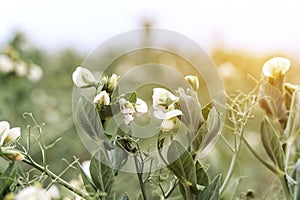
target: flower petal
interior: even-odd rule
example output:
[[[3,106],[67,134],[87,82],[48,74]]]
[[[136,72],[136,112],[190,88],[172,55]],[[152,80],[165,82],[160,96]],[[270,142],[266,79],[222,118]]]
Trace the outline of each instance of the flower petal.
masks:
[[[175,120],[172,120],[166,119],[162,121],[161,126],[161,130],[164,132],[170,131],[174,128],[175,124]]]
[[[108,93],[104,90],[105,91],[101,91],[98,95],[96,95],[93,101],[95,103],[99,103],[101,105],[109,105],[110,103],[110,98]]]
[[[177,109],[169,111],[166,113],[165,119],[171,119],[178,116],[183,115],[182,111]]]
[[[6,132],[7,134],[6,133],[6,138],[4,138],[3,144],[5,144],[9,142],[12,142],[16,140],[20,137],[21,133],[20,129],[19,127],[15,127],[11,129],[10,129]]]
[[[131,114],[125,114],[124,117],[124,121],[126,125],[129,125],[134,119],[133,115]]]
[[[148,112],[148,107],[146,103],[146,102],[139,98],[137,98],[137,100],[135,104],[135,108],[137,113],[144,113]]]
[[[88,69],[81,67],[77,67],[75,71],[73,72],[72,77],[74,83],[77,87],[81,88],[88,87],[96,83],[96,81],[93,75]]]
[[[290,66],[290,60],[285,58],[279,57],[275,57],[270,59],[263,65],[262,71],[264,75],[264,76],[269,77],[274,77],[274,78],[280,75],[284,75],[289,70]]]

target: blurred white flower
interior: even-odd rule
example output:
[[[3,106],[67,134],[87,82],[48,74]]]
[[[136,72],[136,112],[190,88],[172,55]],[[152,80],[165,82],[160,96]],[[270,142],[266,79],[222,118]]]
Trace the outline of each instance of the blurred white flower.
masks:
[[[148,112],[148,107],[146,103],[146,102],[141,99],[137,98],[136,103],[132,103],[128,101],[124,98],[121,98],[119,101],[121,113],[124,115],[124,121],[126,125],[129,125],[134,119],[133,115],[135,114],[135,115],[139,116],[147,112]]]
[[[0,54],[0,72],[7,73],[12,72],[14,68],[14,64],[12,60],[6,55],[2,54],[1,56]]]
[[[95,103],[99,103],[101,105],[109,105],[110,103],[110,98],[108,93],[104,90],[105,91],[102,91],[98,94],[96,95],[93,102]]]
[[[18,139],[19,138],[21,134],[20,129],[19,127],[15,127],[11,129],[9,123],[6,121],[1,121],[0,124],[0,146],[2,146],[10,142],[12,142]]]
[[[23,61],[18,61],[20,62],[16,63],[15,67],[15,71],[17,75],[17,76],[22,77],[26,75],[27,73],[27,66],[25,62]]]
[[[199,88],[199,80],[197,76],[190,75],[186,75],[188,76],[185,76],[185,80],[191,85],[194,91],[197,91]]]
[[[113,88],[113,89],[117,86],[119,78],[121,77],[115,74],[112,74],[112,75],[109,80],[109,86]]]
[[[288,70],[289,70],[290,66],[290,60],[282,57],[274,57],[265,62],[265,63],[263,66],[262,71],[264,76],[269,77],[275,78],[281,76],[285,75]]]
[[[176,117],[181,116],[179,115],[183,115],[182,111],[181,111],[177,109],[173,109],[175,110],[168,111],[165,115],[165,117],[161,124],[161,130],[164,132],[170,131],[174,128],[176,121]]]
[[[29,186],[18,193],[16,197],[16,200],[51,200],[51,198],[49,194],[43,189],[33,186]]]
[[[96,81],[93,75],[88,69],[81,67],[77,67],[75,71],[73,72],[72,77],[74,84],[79,88],[84,88],[92,86],[96,84]]]
[[[219,71],[221,74],[223,78],[230,78],[234,76],[236,72],[237,71],[235,66],[232,63],[228,62],[224,62],[226,63],[222,63],[219,67]]]
[[[43,75],[43,71],[41,67],[35,64],[31,64],[29,70],[28,75],[27,73],[27,77],[30,81],[35,82],[41,81],[39,80],[41,79]]]
[[[60,193],[58,188],[56,187],[58,186],[53,185],[46,191],[47,193],[51,198],[52,199],[59,199],[60,197]]]
[[[89,167],[90,169],[90,162],[92,161],[88,160],[85,160],[87,161],[82,162],[81,166],[84,173],[89,177],[91,177]]]

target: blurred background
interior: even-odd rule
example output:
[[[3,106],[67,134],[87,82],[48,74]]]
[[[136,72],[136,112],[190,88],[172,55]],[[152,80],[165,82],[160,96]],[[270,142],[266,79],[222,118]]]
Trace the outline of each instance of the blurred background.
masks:
[[[263,62],[274,56],[282,56],[291,59],[291,69],[287,76],[287,80],[295,84],[300,84],[300,45],[298,20],[300,16],[298,1],[287,0],[259,1],[260,0],[244,1],[233,0],[229,1],[216,0],[208,1],[141,1],[135,0],[115,1],[62,1],[54,0],[50,2],[31,0],[23,1],[12,0],[0,2],[0,121],[7,120],[14,126],[21,126],[23,134],[27,132],[26,126],[33,123],[29,118],[23,118],[23,112],[32,112],[39,123],[45,123],[43,131],[49,144],[61,136],[62,141],[57,143],[56,148],[49,150],[49,160],[53,169],[58,172],[65,168],[65,164],[62,159],[72,160],[73,155],[78,156],[81,161],[89,159],[90,155],[81,143],[75,129],[72,114],[72,92],[73,86],[71,75],[75,68],[81,64],[89,52],[108,39],[120,33],[143,27],[154,27],[172,30],[184,35],[193,40],[203,47],[215,63],[223,79],[227,93],[233,93],[238,90],[248,92],[257,84],[248,75],[259,81]],[[259,199],[263,196],[273,182],[273,176],[245,150],[241,155],[241,161],[236,170],[232,187],[241,180],[238,186],[236,196],[245,200],[248,190],[253,190],[255,195]],[[230,160],[230,153],[221,140],[206,161],[210,166],[210,174],[226,173]],[[249,125],[249,136],[256,148],[264,154],[259,140],[257,124],[261,122],[259,117],[251,121]],[[64,174],[66,179],[72,179],[72,172]],[[39,157],[38,147],[32,153]],[[145,38],[151,38],[151,33],[145,33]],[[120,192],[126,189],[119,187]],[[189,52],[196,56],[197,52]],[[258,116],[261,111],[257,110]]]

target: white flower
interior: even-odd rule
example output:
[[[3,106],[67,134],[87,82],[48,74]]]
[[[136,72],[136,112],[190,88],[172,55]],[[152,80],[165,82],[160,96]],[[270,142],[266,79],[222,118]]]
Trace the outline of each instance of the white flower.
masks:
[[[138,116],[142,115],[143,114],[148,112],[148,107],[146,103],[146,102],[141,99],[137,98],[137,100],[135,104],[136,114]]]
[[[34,186],[30,186],[24,189],[16,195],[16,200],[51,200],[51,198],[49,194],[43,189]]]
[[[84,173],[89,177],[90,177],[90,169],[89,171],[91,161],[89,160],[85,160],[87,161],[82,162],[81,166]]]
[[[161,124],[161,130],[164,132],[170,131],[174,128],[176,120],[176,117],[182,115],[183,115],[182,111],[181,111],[177,109],[173,109],[175,110],[168,111],[165,115],[165,117]]]
[[[290,66],[290,60],[289,60],[285,58],[279,57],[275,57],[270,59],[263,65],[262,71],[264,76],[268,77],[272,77],[275,78],[279,76],[285,75],[288,70],[289,70]]]
[[[27,66],[25,62],[21,61],[17,63],[16,63],[15,67],[15,71],[17,75],[17,76],[22,77],[26,75],[27,71]]]
[[[59,190],[56,185],[53,185],[46,191],[47,193],[51,198],[52,199],[59,199],[60,198],[60,194]]]
[[[119,101],[121,113],[124,115],[124,121],[126,125],[129,125],[134,119],[133,115],[135,114],[135,115],[139,116],[147,112],[148,110],[147,103],[142,100],[138,98],[137,97],[136,103],[132,103],[128,101],[124,98],[121,98]]]
[[[173,94],[167,90],[162,88],[154,88],[153,91],[153,97],[152,95],[153,103],[153,107],[156,108],[166,110],[166,107],[173,102],[178,101],[178,97],[177,97]]]
[[[0,124],[0,146],[2,146],[9,142],[11,142],[17,140],[20,136],[21,134],[20,129],[21,128],[17,127],[10,129],[10,127],[9,123],[5,121],[1,121]]]
[[[199,88],[199,80],[197,76],[190,75],[186,75],[188,76],[185,76],[185,80],[191,85],[194,91],[197,91]]]
[[[133,114],[125,114],[124,117],[124,121],[126,125],[129,125],[134,119]]]
[[[96,96],[94,99],[94,103],[99,103],[101,105],[109,105],[110,103],[110,98],[108,93],[104,90],[105,91],[102,91],[97,95]]]
[[[79,88],[83,88],[92,86],[96,84],[96,81],[93,75],[88,69],[81,67],[77,67],[75,71],[73,72],[72,77],[74,84]]]
[[[115,75],[117,74],[112,74],[112,75],[109,80],[109,83],[110,87],[115,88],[117,85],[118,81],[120,77],[121,76]]]
[[[14,68],[14,64],[12,60],[6,55],[2,54],[1,56],[0,54],[0,72],[2,71],[3,73],[7,73],[12,72]]]
[[[43,75],[43,71],[41,67],[35,64],[31,64],[29,70],[27,77],[30,81],[35,82],[41,81],[39,80],[41,79]]]

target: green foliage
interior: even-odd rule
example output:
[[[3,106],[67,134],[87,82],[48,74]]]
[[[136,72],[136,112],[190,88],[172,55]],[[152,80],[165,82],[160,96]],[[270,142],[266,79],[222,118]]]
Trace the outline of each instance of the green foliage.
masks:
[[[14,162],[11,162],[9,165],[1,175],[0,178],[0,198],[3,199],[6,194],[10,192],[10,187],[14,181],[14,180],[16,176],[16,167]]]
[[[192,152],[196,153],[199,152],[209,144],[219,131],[220,127],[220,120],[219,115],[215,107],[212,107],[212,104],[210,104],[204,108],[202,112],[203,112],[204,121],[191,142]]]
[[[76,126],[77,124],[79,131],[80,129],[82,133],[87,133],[88,135],[94,139],[105,139],[102,134],[104,132],[100,118],[96,110],[94,105],[87,100],[85,96],[81,96],[79,100],[77,105],[77,109],[75,114]]]
[[[94,196],[95,199],[99,200],[100,198],[96,196],[95,196],[97,192],[97,188],[96,187],[85,172],[83,171],[82,167],[78,164],[77,168],[80,170],[80,173],[83,181],[84,187],[88,193],[90,197],[91,196]]]
[[[272,161],[280,170],[284,172],[285,170],[285,158],[284,153],[277,134],[275,129],[273,127],[269,120],[266,118],[264,118],[261,124],[261,129],[260,127],[261,133],[261,137],[263,145],[268,155]]]
[[[202,113],[201,110],[201,106],[197,99],[196,98],[195,94],[190,90],[189,89],[187,93],[181,88],[178,89],[179,97],[179,101],[180,109],[183,113],[183,115],[181,118],[182,122],[184,123],[188,130],[188,134],[193,135],[196,133],[200,125],[203,121]]]
[[[179,179],[181,183],[185,186],[196,186],[196,171],[191,154],[187,151],[185,149],[177,140],[174,140],[171,144],[168,150],[167,156],[169,163],[168,167]]]
[[[198,195],[196,200],[218,200],[219,198],[219,190],[221,186],[222,182],[221,177],[221,175],[217,175],[208,186]]]
[[[293,200],[299,200],[300,198],[300,160],[298,160],[292,172],[291,176],[292,180],[291,179],[289,180],[288,178],[289,187],[293,197]]]
[[[104,200],[112,200],[116,199],[115,179],[113,170],[111,166],[109,166],[109,159],[108,159],[106,154],[101,150],[99,150],[93,157],[91,160],[90,167],[90,172],[92,180],[96,187],[99,192],[104,193],[104,195],[101,195],[101,199]]]
[[[290,140],[293,141],[296,139],[300,132],[300,111],[299,113],[300,107],[300,90],[297,90],[293,92],[291,104],[290,108],[289,115],[286,128],[285,127],[284,133],[285,137]]]

